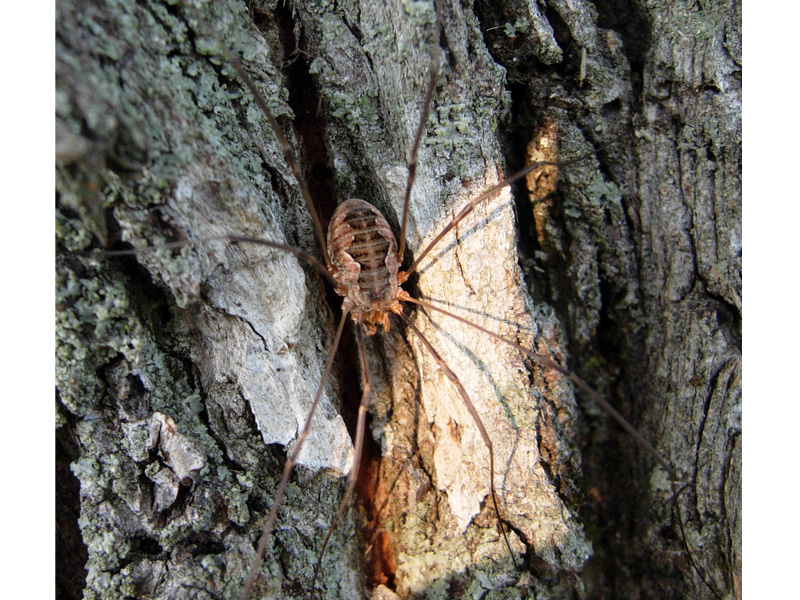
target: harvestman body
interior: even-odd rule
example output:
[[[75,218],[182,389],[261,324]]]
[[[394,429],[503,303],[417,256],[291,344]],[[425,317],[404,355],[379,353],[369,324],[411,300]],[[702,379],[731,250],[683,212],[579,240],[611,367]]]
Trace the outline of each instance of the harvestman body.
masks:
[[[405,299],[404,293],[399,286],[407,277],[399,272],[399,262],[397,254],[397,243],[387,221],[375,207],[361,199],[349,199],[338,206],[332,218],[328,234],[328,252],[335,270],[333,276],[336,285],[335,292],[344,297],[342,310],[350,314],[355,322],[364,325],[370,335],[375,334],[379,325],[385,330],[389,330],[389,313],[402,314],[401,299]]]

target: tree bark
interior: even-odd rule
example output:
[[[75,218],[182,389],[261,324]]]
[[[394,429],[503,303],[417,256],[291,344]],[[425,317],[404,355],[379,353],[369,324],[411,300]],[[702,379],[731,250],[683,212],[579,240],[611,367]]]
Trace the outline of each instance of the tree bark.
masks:
[[[492,439],[501,515],[522,565],[515,567],[501,538],[489,492],[489,453],[460,395],[418,337],[399,326],[368,341],[372,384],[371,443],[354,507],[344,512],[323,562],[316,597],[353,598],[390,593],[410,597],[694,597],[741,595],[741,12],[739,4],[586,3],[438,5],[419,3],[164,3],[99,5],[78,0],[57,5],[57,400],[59,464],[69,463],[81,493],[69,496],[71,476],[59,469],[59,515],[80,504],[80,543],[70,547],[69,518],[59,528],[60,551],[69,567],[59,580],[61,595],[83,597],[237,598],[282,470],[318,386],[341,304],[315,269],[283,252],[249,244],[205,243],[124,258],[75,255],[104,241],[116,249],[232,234],[274,240],[320,255],[308,212],[278,142],[214,38],[240,57],[291,142],[325,225],[336,203],[354,196],[378,205],[398,232],[409,157],[433,60],[442,60],[434,103],[420,150],[408,229],[409,258],[428,243],[469,200],[531,160],[579,161],[539,172],[483,204],[435,248],[409,289],[424,298],[572,368],[628,416],[687,484],[678,499],[689,543],[708,586],[686,557],[664,471],[562,378],[477,331],[431,311],[416,310],[411,317],[462,383]],[[347,430],[361,393],[354,343],[346,339],[279,514],[254,597],[305,597],[323,539],[343,494],[353,451]]]

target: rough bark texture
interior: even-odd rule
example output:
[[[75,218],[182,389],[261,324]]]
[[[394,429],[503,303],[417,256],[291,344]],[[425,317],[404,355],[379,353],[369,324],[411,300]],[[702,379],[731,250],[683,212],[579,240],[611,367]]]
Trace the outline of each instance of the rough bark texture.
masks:
[[[417,294],[571,367],[629,416],[687,484],[678,499],[698,565],[720,596],[739,596],[741,584],[741,5],[645,2],[440,3],[441,35],[430,3],[196,3],[74,2],[58,2],[57,61],[57,398],[59,505],[59,593],[65,598],[234,598],[239,593],[282,468],[319,382],[339,310],[317,271],[284,253],[247,244],[208,243],[124,259],[68,254],[107,242],[122,247],[233,234],[280,241],[318,253],[307,210],[274,136],[211,34],[241,57],[291,141],[324,219],[347,197],[366,198],[398,225],[410,152],[424,96],[433,45],[444,49],[436,96],[420,153],[407,238],[411,255],[426,244],[468,200],[530,160],[586,158],[558,170],[544,170],[486,203],[435,248],[410,288]],[[492,439],[501,512],[523,564],[516,569],[502,541],[490,499],[488,451],[460,396],[419,340],[399,327],[369,340],[373,437],[356,507],[344,513],[323,563],[316,594],[323,598],[390,597],[384,583],[402,598],[714,597],[684,553],[665,472],[565,381],[477,331],[418,309],[412,317],[464,385]],[[304,597],[326,531],[341,498],[352,449],[345,423],[359,399],[359,370],[351,342],[345,343],[279,516],[255,597]]]

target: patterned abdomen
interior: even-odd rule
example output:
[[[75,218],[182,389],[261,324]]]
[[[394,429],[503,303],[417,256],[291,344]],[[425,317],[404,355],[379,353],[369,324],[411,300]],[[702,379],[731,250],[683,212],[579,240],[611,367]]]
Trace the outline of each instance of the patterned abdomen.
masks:
[[[367,314],[384,313],[392,308],[398,288],[398,276],[397,243],[388,222],[376,208],[367,202],[359,199],[349,199],[338,206],[333,215],[329,228],[327,241],[329,254],[336,271],[333,276],[337,284],[336,292],[345,297],[343,308],[352,312],[357,321],[377,322],[377,319],[369,318]]]

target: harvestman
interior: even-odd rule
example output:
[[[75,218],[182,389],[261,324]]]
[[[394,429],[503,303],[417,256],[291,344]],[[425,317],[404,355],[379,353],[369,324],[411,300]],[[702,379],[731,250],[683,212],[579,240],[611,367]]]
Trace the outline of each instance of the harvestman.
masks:
[[[307,436],[348,317],[354,321],[361,374],[362,393],[357,418],[354,459],[345,495],[327,533],[318,557],[310,587],[311,595],[331,535],[355,488],[364,444],[366,416],[370,404],[371,384],[363,336],[374,336],[379,329],[389,332],[391,314],[396,315],[418,337],[462,398],[489,452],[489,490],[501,533],[515,563],[516,559],[501,519],[494,481],[495,465],[492,441],[465,388],[434,347],[403,311],[402,302],[408,302],[445,315],[512,347],[543,366],[559,372],[584,391],[619,423],[656,461],[668,473],[674,498],[679,494],[678,479],[673,469],[627,420],[578,376],[555,362],[466,319],[427,302],[412,298],[401,286],[439,242],[479,205],[496,194],[503,188],[544,166],[565,166],[584,159],[580,157],[567,162],[537,161],[491,187],[472,200],[421,250],[407,269],[400,269],[404,254],[409,205],[417,161],[417,155],[435,90],[439,66],[439,52],[432,53],[431,70],[424,104],[408,163],[408,175],[403,206],[399,247],[389,224],[376,207],[361,199],[349,199],[341,203],[334,212],[326,237],[298,165],[287,140],[260,93],[236,57],[220,42],[221,47],[268,121],[301,190],[314,224],[315,235],[320,245],[324,264],[301,250],[265,240],[226,236],[228,240],[266,245],[290,252],[307,260],[333,282],[336,293],[343,297],[341,316],[320,382],[304,425],[291,454],[287,459],[257,550],[257,555],[249,572],[241,596],[242,600],[248,599],[266,551],[266,546],[295,463]],[[690,562],[697,569],[683,529],[683,521],[679,514],[681,532]]]

